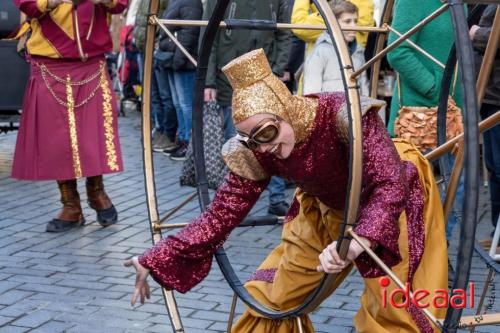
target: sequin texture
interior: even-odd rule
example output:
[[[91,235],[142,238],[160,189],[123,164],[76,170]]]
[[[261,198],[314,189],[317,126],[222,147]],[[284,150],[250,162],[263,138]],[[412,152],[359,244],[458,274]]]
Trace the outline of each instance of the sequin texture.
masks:
[[[158,283],[168,289],[175,289],[180,292],[184,293],[188,291],[207,276],[211,268],[212,256],[228,237],[230,232],[239,224],[248,213],[262,192],[267,187],[268,181],[252,181],[231,173],[225,178],[224,182],[218,190],[212,202],[202,214],[174,236],[170,236],[162,240],[142,255],[139,259],[140,264],[149,269],[152,276]]]
[[[261,269],[257,270],[248,278],[247,282],[250,281],[262,281],[270,283],[273,283],[274,279],[277,269],[273,268],[269,269]]]
[[[244,218],[267,185],[268,180],[259,181],[246,179],[231,172],[216,195],[211,205],[203,214],[175,236],[170,236],[148,251],[140,258],[140,262],[149,269],[157,282],[166,287],[186,292],[203,279],[207,275],[211,265],[213,253],[227,238],[231,230]],[[402,163],[396,150],[376,112],[371,110],[363,118],[363,184],[358,224],[355,230],[360,236],[367,238],[378,245],[375,251],[388,266],[394,266],[401,261],[398,245],[399,230],[397,221],[411,195],[406,174],[409,169]],[[289,157],[283,160],[266,153],[253,152],[260,165],[268,175],[276,175],[293,181],[303,191],[319,200],[332,209],[343,210],[348,182],[349,151],[337,132],[336,114],[345,100],[344,95],[340,93],[312,96],[308,99],[315,99],[318,106],[309,134],[302,142],[296,144]],[[363,277],[377,277],[385,274],[365,252],[357,258],[356,264]],[[419,241],[417,248],[424,247]],[[293,203],[290,214],[294,212]]]

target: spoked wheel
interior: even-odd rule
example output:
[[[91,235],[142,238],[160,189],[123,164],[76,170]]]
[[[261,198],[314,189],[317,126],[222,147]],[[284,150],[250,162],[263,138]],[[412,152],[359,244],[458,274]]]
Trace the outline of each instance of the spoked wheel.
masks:
[[[376,55],[361,68],[355,71],[341,30],[326,0],[313,0],[326,24],[326,28],[332,40],[341,70],[348,108],[349,124],[349,183],[346,201],[344,221],[338,238],[339,252],[343,259],[346,255],[351,237],[355,237],[351,230],[356,224],[362,180],[362,148],[361,109],[357,86],[357,78],[363,71],[372,66],[372,80],[371,95],[376,97],[379,62],[385,54],[403,42],[422,26],[447,10],[450,10],[455,30],[455,37],[459,62],[460,82],[464,97],[465,130],[464,141],[465,194],[464,213],[458,258],[457,277],[454,287],[465,289],[468,282],[471,262],[477,210],[479,175],[479,160],[477,102],[473,68],[472,50],[468,37],[468,29],[463,5],[458,5],[452,0],[446,2],[434,13],[413,29],[403,35],[399,40],[382,50],[386,35],[382,34],[378,37]],[[197,195],[201,211],[205,210],[210,201],[207,183],[202,138],[202,117],[203,95],[208,61],[213,42],[230,0],[218,0],[213,14],[207,25],[200,50],[193,101],[193,147],[197,180],[197,192],[191,198]],[[156,17],[159,0],[150,0],[150,17],[147,34],[145,60],[143,106],[143,150],[146,190],[149,216],[154,244],[161,239],[161,221],[157,208],[151,145],[150,102],[152,58],[156,26],[164,27],[162,21]],[[235,293],[246,305],[258,313],[271,319],[297,318],[312,311],[331,293],[336,274],[325,274],[318,286],[305,300],[301,305],[293,309],[282,312],[271,309],[261,304],[250,295],[238,278],[223,248],[220,248],[215,255],[224,276]],[[174,332],[184,332],[173,293],[169,291],[163,290]],[[437,326],[448,332],[455,332],[462,310],[449,308],[445,321],[429,317]],[[260,24],[255,21],[245,20],[232,20],[230,27],[248,29],[275,29],[281,27],[275,22]],[[379,32],[388,32],[393,2],[387,1],[383,16],[384,27],[372,30]],[[448,143],[426,156],[431,160],[451,150]],[[293,26],[285,24],[285,28],[289,29]]]

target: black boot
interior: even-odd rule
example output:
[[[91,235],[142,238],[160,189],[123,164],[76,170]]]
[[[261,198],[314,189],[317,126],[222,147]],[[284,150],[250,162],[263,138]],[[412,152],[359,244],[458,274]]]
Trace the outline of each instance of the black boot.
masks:
[[[86,185],[88,202],[89,206],[96,211],[97,215],[97,220],[100,225],[104,227],[111,225],[116,223],[118,216],[117,211],[108,196],[104,190],[102,176],[96,176],[92,177],[88,177],[86,181]]]
[[[57,217],[48,222],[46,229],[47,232],[63,232],[84,225],[85,221],[83,215],[80,203],[80,198],[77,189],[77,183],[76,179],[71,180],[57,181],[61,196],[61,203],[63,204],[63,208]]]

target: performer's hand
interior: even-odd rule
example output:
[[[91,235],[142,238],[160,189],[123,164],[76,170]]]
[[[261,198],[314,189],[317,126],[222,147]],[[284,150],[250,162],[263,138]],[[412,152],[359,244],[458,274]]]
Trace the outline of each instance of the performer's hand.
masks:
[[[150,299],[150,288],[148,283],[147,278],[149,274],[149,270],[141,265],[138,260],[138,257],[134,257],[129,259],[124,262],[124,266],[127,267],[133,266],[136,270],[136,274],[135,289],[131,299],[131,305],[134,306],[139,296],[141,304],[144,304],[145,298]]]
[[[71,4],[74,3],[70,0],[48,0],[47,4],[47,8],[49,9],[53,9],[57,7],[59,5],[63,3],[67,3]]]
[[[362,247],[353,239],[350,243],[348,252],[345,261],[341,259],[336,249],[337,241],[332,242],[331,244],[327,246],[319,256],[320,261],[320,265],[317,266],[317,272],[334,273],[339,273],[345,268],[353,261],[364,251]],[[370,241],[366,238],[360,237],[365,244],[370,247],[371,245]]]
[[[478,29],[479,29],[481,28],[477,25],[473,25],[473,27],[472,25],[469,31],[469,36],[471,40],[474,40],[475,35]]]
[[[215,101],[217,96],[217,90],[213,88],[205,88],[204,93],[204,102],[206,102]]]

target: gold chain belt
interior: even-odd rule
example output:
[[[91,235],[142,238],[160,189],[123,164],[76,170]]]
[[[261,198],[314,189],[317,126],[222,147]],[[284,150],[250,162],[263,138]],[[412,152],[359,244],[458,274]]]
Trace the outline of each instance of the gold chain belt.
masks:
[[[102,83],[102,80],[106,80],[105,69],[105,65],[103,61],[100,61],[100,66],[97,72],[93,74],[87,78],[83,80],[77,81],[73,81],[66,79],[61,78],[56,75],[49,70],[45,65],[35,62],[36,65],[40,68],[42,77],[45,84],[47,88],[56,101],[61,105],[67,108],[69,105],[63,99],[59,98],[48,82],[47,75],[54,79],[57,82],[66,85],[66,92],[68,92],[68,87],[71,89],[72,86],[82,86],[91,82],[97,78],[100,77],[96,85],[88,96],[84,100],[79,103],[73,105],[72,108],[77,108],[82,106],[89,102],[95,95]]]

